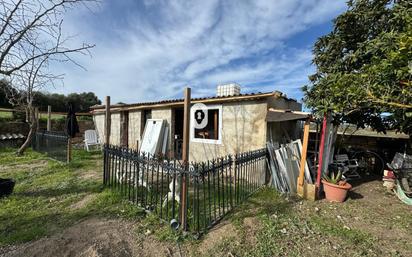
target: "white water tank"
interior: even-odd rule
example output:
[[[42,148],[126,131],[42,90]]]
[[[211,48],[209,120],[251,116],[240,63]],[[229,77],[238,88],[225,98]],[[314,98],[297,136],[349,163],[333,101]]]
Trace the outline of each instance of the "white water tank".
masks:
[[[229,83],[227,84],[221,84],[217,86],[217,95],[218,97],[225,96],[231,96],[240,95],[241,86],[239,84],[235,83]]]

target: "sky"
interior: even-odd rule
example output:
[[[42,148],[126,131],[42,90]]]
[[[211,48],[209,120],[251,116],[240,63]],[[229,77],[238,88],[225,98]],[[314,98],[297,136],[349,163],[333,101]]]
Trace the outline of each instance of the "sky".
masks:
[[[100,3],[72,9],[65,16],[63,25],[64,33],[73,37],[69,44],[75,46],[85,42],[97,45],[91,51],[91,56],[73,56],[85,69],[67,63],[55,64],[52,69],[56,72],[65,74],[64,85],[50,90],[59,93],[84,92],[92,91],[101,99],[110,94],[113,103],[121,102],[128,103],[158,100],[182,97],[184,86],[192,87],[192,97],[216,95],[216,85],[232,82],[240,84],[242,93],[280,91],[290,97],[300,101],[303,96],[300,88],[308,82],[308,76],[315,70],[311,62],[313,45],[317,38],[331,31],[333,18],[344,11],[346,7],[345,0],[257,0],[251,1],[235,0],[231,1],[221,0],[194,1],[182,0],[146,0],[142,1],[130,0],[102,0]]]

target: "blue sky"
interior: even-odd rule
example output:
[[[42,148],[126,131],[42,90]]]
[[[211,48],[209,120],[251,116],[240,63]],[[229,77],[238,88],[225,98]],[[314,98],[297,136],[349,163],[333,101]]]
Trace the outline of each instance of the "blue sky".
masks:
[[[316,39],[331,30],[331,20],[345,10],[345,1],[286,0],[224,1],[215,0],[203,1],[130,0],[112,1],[104,0],[96,5],[72,9],[65,18],[64,28],[67,35],[77,35],[70,43],[75,45],[84,42],[93,43],[97,45],[92,51],[92,57],[78,56],[76,60],[85,67],[86,71],[69,64],[56,64],[52,70],[65,74],[64,86],[49,90],[61,93],[94,91],[102,100],[106,94],[111,96],[113,102],[124,102],[128,103],[181,97],[185,86],[191,86],[193,96],[213,96],[217,83],[236,82],[242,86],[242,92],[265,92],[278,90],[299,101],[302,97],[301,86],[307,83],[307,76],[313,72],[311,48]]]

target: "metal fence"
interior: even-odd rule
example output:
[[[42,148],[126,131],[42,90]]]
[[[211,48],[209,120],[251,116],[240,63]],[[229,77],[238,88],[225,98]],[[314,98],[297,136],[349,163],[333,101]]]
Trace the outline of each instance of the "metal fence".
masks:
[[[33,138],[32,143],[33,150],[43,153],[45,153],[50,157],[57,160],[65,162],[68,161],[68,153],[67,155],[68,147],[68,142],[69,138],[67,134],[63,132],[51,131],[39,131],[35,133]]]
[[[232,209],[243,201],[251,194],[265,184],[266,164],[266,149],[252,151],[199,163],[192,163],[186,167],[177,160],[171,160],[116,146],[106,145],[104,149],[104,184],[117,190],[129,200],[147,210],[157,213],[161,219],[171,222],[172,226],[180,225],[183,229],[199,234],[205,231],[214,225]]]

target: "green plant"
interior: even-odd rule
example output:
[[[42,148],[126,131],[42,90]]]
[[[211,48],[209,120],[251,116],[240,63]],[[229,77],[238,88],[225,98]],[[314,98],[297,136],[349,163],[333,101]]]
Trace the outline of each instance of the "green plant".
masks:
[[[336,172],[338,173],[332,172],[331,171],[330,176],[325,175],[324,174],[323,179],[329,183],[334,184],[338,184],[342,179],[342,172],[340,171]]]

